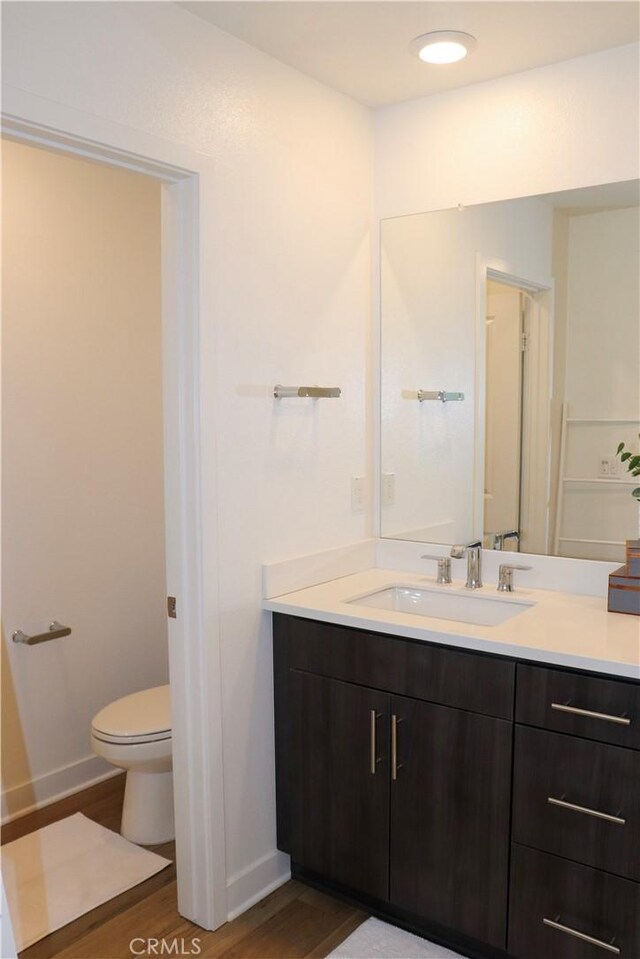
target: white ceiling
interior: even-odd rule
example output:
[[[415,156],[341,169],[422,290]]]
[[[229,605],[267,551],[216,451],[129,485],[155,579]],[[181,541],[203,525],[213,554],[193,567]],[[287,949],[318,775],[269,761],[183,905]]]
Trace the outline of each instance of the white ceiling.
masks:
[[[366,105],[378,107],[474,83],[637,41],[640,36],[640,5],[634,0],[564,0],[525,0],[521,2],[493,2],[457,0],[445,2],[405,2],[401,0],[353,0],[347,3],[340,0],[196,0],[180,4],[191,12],[265,52]],[[459,29],[472,34],[478,39],[477,49],[460,63],[443,66],[426,65],[407,52],[410,41],[419,34],[442,29]]]

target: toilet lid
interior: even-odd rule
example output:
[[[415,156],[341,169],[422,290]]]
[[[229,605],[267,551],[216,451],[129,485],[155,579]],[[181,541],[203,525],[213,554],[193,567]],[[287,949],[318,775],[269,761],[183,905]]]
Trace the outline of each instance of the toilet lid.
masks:
[[[103,736],[116,737],[120,740],[130,738],[150,737],[167,738],[171,733],[170,690],[169,684],[141,691],[124,697],[108,705],[98,712],[92,721],[92,729]]]

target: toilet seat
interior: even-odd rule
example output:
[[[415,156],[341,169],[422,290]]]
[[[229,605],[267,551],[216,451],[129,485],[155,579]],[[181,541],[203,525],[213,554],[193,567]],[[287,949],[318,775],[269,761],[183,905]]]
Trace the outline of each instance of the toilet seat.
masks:
[[[92,735],[96,740],[116,745],[133,745],[170,740],[172,736],[170,706],[169,686],[165,685],[141,691],[124,697],[108,705],[96,714],[92,723]]]

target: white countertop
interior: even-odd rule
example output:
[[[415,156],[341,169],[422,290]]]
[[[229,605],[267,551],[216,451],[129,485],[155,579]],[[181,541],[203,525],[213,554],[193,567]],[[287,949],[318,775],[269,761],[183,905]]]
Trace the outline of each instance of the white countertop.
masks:
[[[264,608],[271,611],[405,637],[547,664],[573,667],[625,678],[640,679],[640,616],[606,612],[606,599],[545,590],[534,590],[517,587],[512,594],[499,594],[494,584],[486,585],[472,594],[502,601],[522,601],[534,605],[501,625],[483,626],[350,604],[349,600],[392,585],[435,588],[454,591],[465,587],[463,581],[436,587],[434,578],[386,569],[374,568],[263,601]]]

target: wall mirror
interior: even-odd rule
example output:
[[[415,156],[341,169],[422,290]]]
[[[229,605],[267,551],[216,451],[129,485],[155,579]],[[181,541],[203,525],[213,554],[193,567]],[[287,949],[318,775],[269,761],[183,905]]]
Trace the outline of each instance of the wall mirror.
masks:
[[[381,536],[443,544],[481,539],[486,548],[607,560],[623,560],[624,540],[638,535],[639,509],[630,492],[639,485],[615,456],[620,441],[637,453],[640,427],[640,181],[627,181],[547,195],[388,219],[381,222]]]

